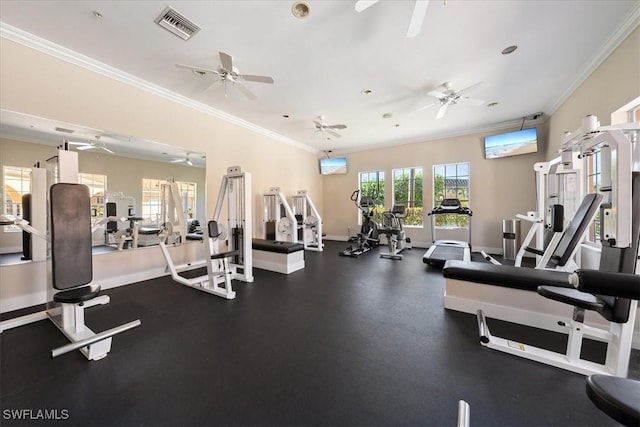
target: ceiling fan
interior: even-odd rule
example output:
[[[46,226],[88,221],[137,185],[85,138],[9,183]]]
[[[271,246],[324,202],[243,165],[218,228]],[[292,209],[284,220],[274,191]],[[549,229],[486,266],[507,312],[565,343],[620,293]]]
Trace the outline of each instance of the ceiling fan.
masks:
[[[319,116],[318,119],[313,121],[315,125],[316,133],[321,132],[325,132],[337,138],[342,136],[333,130],[335,129],[345,129],[348,127],[344,124],[327,125],[324,121],[324,116]]]
[[[248,98],[253,100],[257,97],[241,82],[246,81],[274,84],[273,78],[268,76],[241,74],[233,64],[233,59],[231,55],[223,52],[219,52],[221,66],[216,70],[212,69],[181,64],[175,64],[176,67],[188,69],[197,75],[202,77],[211,74],[220,77],[204,90],[204,91],[220,85],[224,85],[225,93],[227,97],[227,84],[229,83],[235,86]]]
[[[190,166],[193,166],[193,164],[189,156],[191,155],[188,152],[184,158],[179,158],[173,159],[169,162],[172,163],[185,163]]]
[[[482,84],[482,82],[477,83],[458,91],[452,90],[450,82],[446,82],[426,94],[437,99],[437,101],[435,101],[419,108],[415,111],[421,111],[439,103],[440,107],[436,116],[436,121],[444,116],[449,105],[464,104],[475,106],[480,106],[484,104],[483,100],[468,98],[465,94],[474,88]]]
[[[406,37],[409,38],[413,38],[419,34],[429,5],[429,0],[416,0],[413,12],[409,24]],[[358,12],[362,12],[380,0],[358,0],[355,5],[355,10]]]
[[[96,142],[81,142],[67,141],[69,145],[77,146],[76,147],[77,150],[81,151],[93,149],[97,149],[105,151],[111,154],[115,154],[113,151],[106,147],[104,142],[100,142],[100,136],[95,136]]]

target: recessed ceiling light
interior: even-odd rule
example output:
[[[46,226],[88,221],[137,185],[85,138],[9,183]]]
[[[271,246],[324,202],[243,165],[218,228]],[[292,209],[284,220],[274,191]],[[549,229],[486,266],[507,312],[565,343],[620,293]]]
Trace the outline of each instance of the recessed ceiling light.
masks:
[[[98,19],[103,17],[103,16],[100,12],[96,11],[93,11],[93,16]]]
[[[511,46],[509,46],[504,49],[503,49],[501,53],[504,55],[510,54],[516,50],[517,48],[516,44]]]
[[[361,94],[365,95],[369,95],[372,94],[372,90],[368,89],[363,89],[361,92]]]
[[[396,127],[396,128],[401,126],[399,125],[401,124],[396,123],[395,125],[394,123],[394,127]]]
[[[384,113],[382,116],[383,118],[388,119],[392,117],[392,114],[390,113]]]
[[[487,107],[494,107],[498,105],[498,103],[496,102],[492,102],[488,104],[487,103]]]
[[[287,114],[283,114],[282,117],[284,118],[288,118],[291,117]]]
[[[305,2],[295,2],[292,6],[291,10],[293,15],[297,18],[301,19],[306,17],[310,14],[310,9],[309,5]]]

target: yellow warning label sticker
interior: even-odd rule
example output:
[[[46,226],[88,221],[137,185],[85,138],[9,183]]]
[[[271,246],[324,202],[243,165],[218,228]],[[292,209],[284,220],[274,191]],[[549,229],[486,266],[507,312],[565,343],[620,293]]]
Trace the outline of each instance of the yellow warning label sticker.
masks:
[[[517,342],[511,341],[507,341],[509,347],[511,347],[524,352],[525,348],[524,344]]]

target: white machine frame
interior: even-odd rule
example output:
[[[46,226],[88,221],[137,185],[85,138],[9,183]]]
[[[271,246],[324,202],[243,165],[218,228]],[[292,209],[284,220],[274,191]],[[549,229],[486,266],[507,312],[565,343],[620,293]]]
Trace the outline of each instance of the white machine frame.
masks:
[[[477,314],[482,344],[489,348],[586,375],[595,374],[604,374],[627,377],[638,301],[631,300],[628,321],[624,323],[609,322],[594,313],[586,312],[587,317],[593,314],[592,321],[587,324],[582,316],[569,305],[546,299],[535,293],[521,290],[449,279],[446,279],[445,308]],[[583,121],[583,126],[563,139],[562,150],[566,152],[579,151],[582,157],[597,148],[601,150],[602,162],[602,189],[610,193],[611,207],[604,209],[605,215],[604,228],[608,233],[605,237],[614,248],[632,248],[632,169],[640,167],[640,149],[633,147],[625,132],[640,134],[640,124],[636,123],[619,126],[600,127],[595,116],[588,116]],[[565,354],[538,348],[491,335],[485,319],[485,315],[494,318],[565,333],[569,336]],[[599,364],[579,358],[582,342],[587,337],[608,343],[605,364]]]
[[[292,212],[294,216],[299,215],[302,217],[302,223],[298,224],[298,231],[301,235],[298,236],[298,240],[302,240],[305,250],[322,252],[324,247],[323,240],[323,228],[322,219],[311,198],[306,190],[298,190],[296,195],[292,196]]]
[[[264,214],[263,218],[264,238],[270,240],[289,242],[298,242],[297,229],[298,225],[293,211],[279,187],[270,187],[268,193],[263,196]],[[268,229],[270,224],[274,225],[275,239],[270,239],[270,234]]]
[[[232,279],[248,282],[253,282],[251,246],[251,181],[250,174],[241,172],[239,165],[227,169],[227,174],[223,177],[213,219],[217,222],[221,235],[208,237],[208,258],[201,262],[189,263],[176,266],[172,259],[168,245],[164,241],[160,241],[160,247],[173,280],[184,285],[227,299],[234,299],[236,294],[232,287]],[[176,227],[173,232],[174,236],[171,240],[176,247],[183,242],[186,235],[186,215],[182,208],[181,199],[176,182],[168,181],[169,190],[168,205],[168,212],[172,215],[178,216],[182,220],[170,220]],[[179,273],[199,267],[206,267],[207,271],[205,275],[192,278],[183,277]],[[220,242],[228,239],[230,252],[238,251],[238,254],[230,257],[222,256],[219,247]],[[226,196],[228,203],[228,230],[219,221]],[[241,241],[237,241],[236,236],[232,236],[233,230],[242,229]],[[238,259],[242,262],[231,262],[230,259]]]

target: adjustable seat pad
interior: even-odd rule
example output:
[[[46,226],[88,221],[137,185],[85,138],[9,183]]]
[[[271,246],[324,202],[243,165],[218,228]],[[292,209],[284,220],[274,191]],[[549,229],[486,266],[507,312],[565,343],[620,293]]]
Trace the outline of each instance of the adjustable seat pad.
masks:
[[[447,260],[443,269],[443,276],[447,278],[461,280],[470,282],[500,286],[536,292],[539,286],[543,284],[548,285],[567,288],[572,288],[569,281],[570,273],[552,270],[541,270],[528,268],[467,261],[453,260]]]
[[[597,407],[612,418],[621,423],[628,426],[635,426],[640,425],[640,381],[606,375],[596,374],[588,377],[586,383],[586,391],[588,396],[595,405]]]

